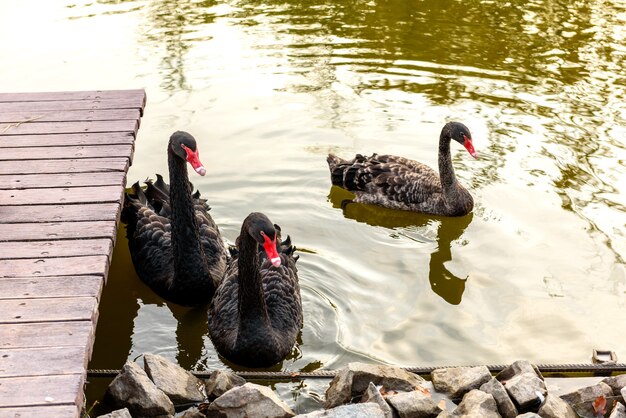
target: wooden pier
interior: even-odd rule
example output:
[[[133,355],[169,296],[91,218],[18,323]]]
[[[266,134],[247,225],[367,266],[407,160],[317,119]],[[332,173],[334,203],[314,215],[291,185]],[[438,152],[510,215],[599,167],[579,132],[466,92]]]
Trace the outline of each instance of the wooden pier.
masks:
[[[36,93],[0,93],[0,418],[33,417],[59,418],[79,417],[83,407],[86,370],[94,341],[100,295],[106,280],[117,230],[127,171],[132,159],[134,143],[146,99],[144,90]]]

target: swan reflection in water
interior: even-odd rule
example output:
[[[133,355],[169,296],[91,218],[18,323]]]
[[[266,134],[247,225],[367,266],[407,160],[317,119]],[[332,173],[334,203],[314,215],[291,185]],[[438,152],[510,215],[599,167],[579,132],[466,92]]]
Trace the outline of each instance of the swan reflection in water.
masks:
[[[460,238],[467,227],[473,219],[473,213],[460,217],[443,217],[428,215],[413,212],[394,210],[378,206],[355,203],[345,203],[352,199],[354,195],[339,187],[332,186],[328,197],[334,208],[342,208],[345,217],[374,226],[379,226],[391,229],[400,229],[408,227],[419,228],[425,228],[434,221],[438,223],[437,232],[437,248],[431,254],[429,266],[429,279],[432,290],[447,302],[454,305],[460,304],[468,277],[461,278],[447,269],[445,263],[452,260],[451,247],[452,242]]]

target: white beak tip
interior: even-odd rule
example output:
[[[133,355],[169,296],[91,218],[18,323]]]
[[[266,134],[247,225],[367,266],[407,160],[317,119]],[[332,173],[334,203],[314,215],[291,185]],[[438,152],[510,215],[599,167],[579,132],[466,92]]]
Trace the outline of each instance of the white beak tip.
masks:
[[[202,166],[200,166],[195,169],[195,170],[199,175],[204,176],[206,173],[206,169]]]
[[[281,261],[280,257],[275,257],[270,259],[271,262],[274,267],[279,267],[281,265]]]

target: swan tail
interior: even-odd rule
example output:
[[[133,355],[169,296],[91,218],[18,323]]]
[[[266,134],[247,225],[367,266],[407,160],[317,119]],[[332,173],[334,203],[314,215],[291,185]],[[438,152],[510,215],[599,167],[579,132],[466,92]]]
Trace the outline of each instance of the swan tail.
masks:
[[[358,153],[352,161],[345,160],[330,154],[327,159],[331,173],[331,180],[333,185],[339,186],[349,191],[363,191],[372,178],[370,171],[371,166],[375,161],[377,155],[375,154],[370,157],[366,157]]]

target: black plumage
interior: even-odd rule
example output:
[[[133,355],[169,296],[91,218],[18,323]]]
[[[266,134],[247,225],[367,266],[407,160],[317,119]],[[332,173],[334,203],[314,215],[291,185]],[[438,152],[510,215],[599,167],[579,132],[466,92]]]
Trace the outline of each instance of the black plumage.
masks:
[[[353,202],[374,204],[390,208],[446,216],[462,216],[471,212],[474,204],[472,196],[456,179],[450,154],[450,141],[454,140],[462,144],[472,156],[476,157],[469,128],[459,122],[450,122],[443,127],[439,141],[439,174],[427,166],[419,162],[398,156],[374,154],[368,157],[358,154],[351,160],[344,160],[331,154],[327,158],[331,174],[331,183],[357,194]]]
[[[199,191],[192,195],[193,186],[188,179],[186,163],[190,163],[199,174],[203,175],[206,171],[200,163],[196,141],[189,133],[178,131],[171,136],[168,145],[168,162],[171,185],[167,184],[158,173],[156,182],[146,181],[147,188],[144,192],[137,181],[132,187],[132,191],[126,194],[121,218],[126,224],[130,253],[136,271],[141,280],[160,296],[169,301],[186,306],[195,306],[209,303],[225,271],[228,255],[218,228],[209,213],[210,208],[205,199],[200,198]]]
[[[224,279],[217,290],[209,308],[208,328],[211,339],[218,352],[229,361],[248,367],[268,367],[281,361],[292,351],[303,322],[302,307],[294,250],[289,237],[281,243],[280,228],[274,224],[262,213],[252,213],[243,222],[240,235],[237,240],[237,247],[233,252]]]

